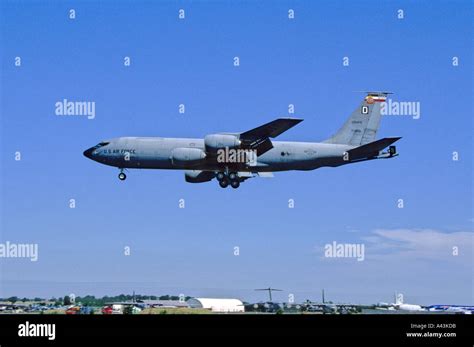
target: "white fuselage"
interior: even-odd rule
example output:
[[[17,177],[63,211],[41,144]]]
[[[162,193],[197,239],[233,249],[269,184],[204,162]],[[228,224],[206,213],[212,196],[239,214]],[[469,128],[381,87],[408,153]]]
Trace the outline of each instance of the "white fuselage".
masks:
[[[349,145],[303,142],[290,142],[272,141],[273,148],[259,156],[254,164],[240,163],[219,162],[215,157],[210,156],[197,161],[181,162],[177,163],[173,160],[173,151],[177,149],[197,149],[205,151],[204,139],[180,138],[141,137],[122,137],[103,142],[107,145],[93,147],[83,152],[87,157],[103,164],[121,168],[168,169],[215,170],[217,171],[227,167],[237,171],[264,172],[294,170],[310,170],[325,166],[338,166],[349,163],[344,158],[344,153],[355,147]]]

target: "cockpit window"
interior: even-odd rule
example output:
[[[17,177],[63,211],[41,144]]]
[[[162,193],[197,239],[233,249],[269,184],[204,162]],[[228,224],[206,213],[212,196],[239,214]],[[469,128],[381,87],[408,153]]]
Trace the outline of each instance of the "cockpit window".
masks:
[[[94,149],[97,149],[104,146],[108,145],[110,142],[101,142],[95,146],[94,145]]]
[[[111,142],[101,142],[92,148],[95,150],[96,150],[100,148],[109,144]]]

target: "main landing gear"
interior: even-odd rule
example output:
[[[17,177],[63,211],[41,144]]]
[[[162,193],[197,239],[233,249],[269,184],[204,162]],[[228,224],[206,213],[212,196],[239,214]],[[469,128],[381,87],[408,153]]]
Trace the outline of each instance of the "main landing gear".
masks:
[[[118,176],[118,178],[122,181],[124,181],[126,179],[126,175],[123,171],[123,170],[122,168]]]
[[[224,173],[226,172],[217,172],[216,177],[219,182],[220,187],[222,188],[226,188],[230,185],[232,188],[237,189],[240,185],[240,178],[236,172]]]

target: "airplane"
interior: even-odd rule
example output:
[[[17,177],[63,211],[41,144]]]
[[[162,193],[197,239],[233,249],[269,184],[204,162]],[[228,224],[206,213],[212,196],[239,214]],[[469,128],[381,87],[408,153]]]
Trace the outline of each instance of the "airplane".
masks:
[[[283,310],[284,306],[284,305],[274,302],[268,301],[266,302],[260,302],[253,304],[248,304],[244,305],[245,309],[245,312],[260,312],[271,313],[275,313],[280,310]]]
[[[379,303],[376,307],[376,308],[381,309],[393,310],[406,311],[417,312],[422,311],[426,311],[426,308],[420,305],[414,304],[410,304],[404,303],[404,297],[402,293],[395,293],[395,303],[388,304],[386,303]]]
[[[427,306],[427,310],[431,312],[450,312],[466,314],[474,314],[474,306],[466,305],[465,306],[461,305],[432,305],[428,307]]]
[[[119,168],[120,172],[118,176],[123,182],[126,178],[125,169],[172,169],[185,170],[185,181],[191,183],[208,182],[216,178],[222,188],[230,187],[238,188],[243,181],[256,176],[263,177],[273,177],[273,172],[295,170],[307,171],[325,167],[337,167],[342,165],[377,159],[395,158],[398,154],[393,144],[402,137],[387,137],[375,141],[381,118],[381,103],[385,102],[389,92],[365,92],[366,96],[342,126],[334,135],[319,143],[279,141],[272,140],[299,123],[304,119],[288,118],[280,118],[248,131],[237,133],[217,133],[208,135],[202,138],[122,137],[104,141],[84,151],[84,156],[102,164]]]
[[[268,291],[269,295],[269,302],[272,302],[272,292],[275,291],[282,291],[281,289],[277,289],[269,287],[267,288],[259,289],[255,289],[255,291]]]
[[[325,297],[325,292],[322,288],[322,299],[320,303],[308,300],[297,306],[301,307],[302,311],[309,312],[317,312],[327,314],[347,314],[358,313],[362,312],[362,308],[368,308],[368,305],[352,304],[334,303],[330,301],[328,302]]]

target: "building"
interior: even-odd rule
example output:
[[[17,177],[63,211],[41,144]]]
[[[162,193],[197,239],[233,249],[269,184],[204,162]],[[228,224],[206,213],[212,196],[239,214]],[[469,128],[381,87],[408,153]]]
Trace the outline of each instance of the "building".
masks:
[[[208,309],[214,312],[243,312],[245,311],[243,302],[237,299],[213,298],[192,298],[187,301],[187,303],[190,308],[199,308]]]

